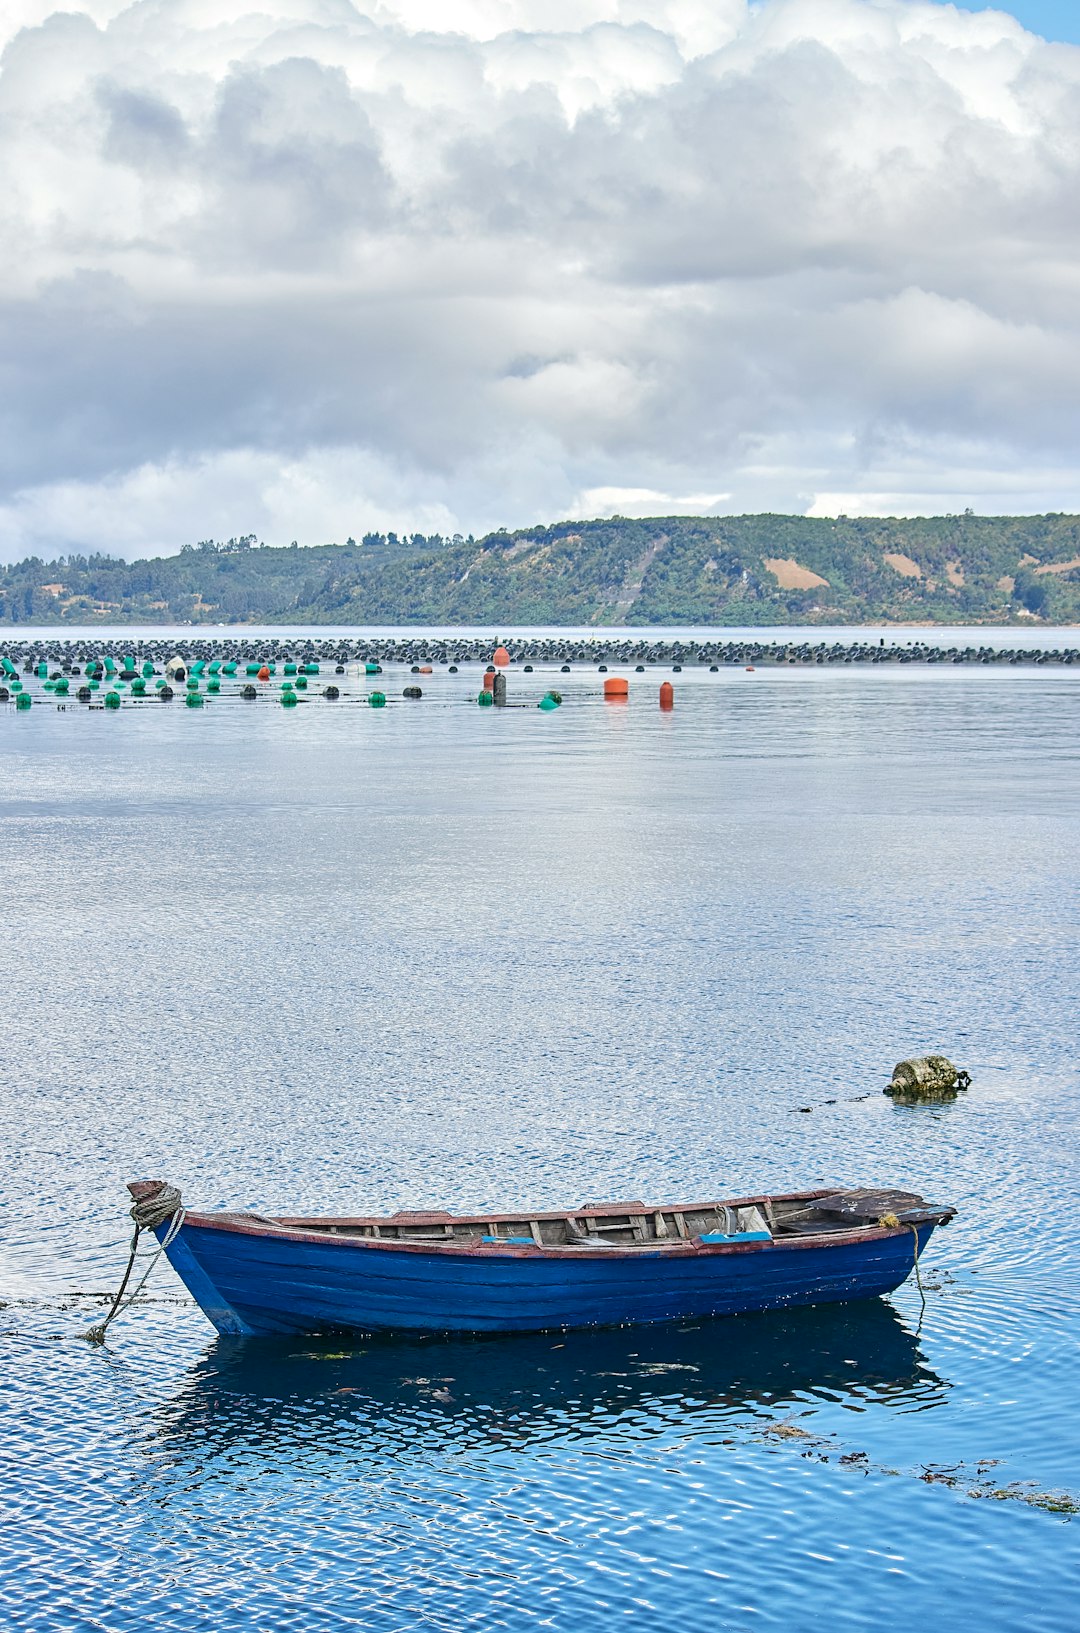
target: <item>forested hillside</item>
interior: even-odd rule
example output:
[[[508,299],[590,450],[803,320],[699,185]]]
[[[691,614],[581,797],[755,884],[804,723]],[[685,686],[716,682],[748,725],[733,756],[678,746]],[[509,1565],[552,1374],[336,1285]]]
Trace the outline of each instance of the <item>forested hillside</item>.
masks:
[[[343,545],[269,548],[248,537],[188,546],[176,556],[127,563],[105,556],[31,559],[0,570],[0,622],[9,624],[221,622],[591,624],[742,624],[910,621],[1001,623],[1022,619],[1080,623],[1080,516],[986,517],[967,515],[922,519],[811,519],[779,515],[572,522],[473,539],[371,534]]]

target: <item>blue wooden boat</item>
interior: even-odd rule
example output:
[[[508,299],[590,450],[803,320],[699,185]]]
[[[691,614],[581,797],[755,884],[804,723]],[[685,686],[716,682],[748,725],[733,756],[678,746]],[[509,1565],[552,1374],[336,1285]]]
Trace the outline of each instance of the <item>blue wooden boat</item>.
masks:
[[[952,1219],[954,1209],[929,1206],[915,1193],[877,1190],[817,1191],[660,1207],[635,1201],[587,1205],[572,1211],[457,1216],[444,1212],[400,1212],[388,1217],[270,1217],[254,1213],[186,1211],[177,1192],[160,1180],[130,1183],[134,1218],[153,1229],[178,1275],[219,1333],[265,1335],[328,1332],[507,1333],[661,1322],[875,1297],[895,1289],[907,1278],[936,1226]]]

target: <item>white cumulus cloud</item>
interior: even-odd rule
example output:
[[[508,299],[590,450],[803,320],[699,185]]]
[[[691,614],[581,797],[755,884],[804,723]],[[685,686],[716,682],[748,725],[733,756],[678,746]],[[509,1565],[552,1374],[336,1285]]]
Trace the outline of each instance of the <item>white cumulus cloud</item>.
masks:
[[[340,540],[373,527],[469,531],[610,510],[990,510],[1080,508],[1073,453],[1080,430],[1080,49],[1042,42],[1005,14],[919,0],[389,0],[366,7],[348,0],[66,0],[10,0],[0,19],[0,405],[0,552],[9,557],[97,547],[133,555],[250,529],[275,542]]]

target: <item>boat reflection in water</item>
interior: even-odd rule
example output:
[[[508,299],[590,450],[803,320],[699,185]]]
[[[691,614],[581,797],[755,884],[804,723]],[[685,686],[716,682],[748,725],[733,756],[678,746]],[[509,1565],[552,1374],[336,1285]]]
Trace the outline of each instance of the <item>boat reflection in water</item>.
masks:
[[[924,1364],[918,1343],[891,1306],[881,1300],[715,1320],[693,1325],[470,1339],[289,1340],[250,1342],[219,1337],[181,1391],[155,1414],[154,1449],[176,1454],[186,1441],[200,1462],[220,1456],[304,1450],[313,1459],[345,1445],[381,1458],[438,1449],[525,1449],[534,1442],[630,1434],[644,1438],[749,1415],[767,1419],[791,1403],[883,1404],[905,1412],[940,1402],[948,1386]]]

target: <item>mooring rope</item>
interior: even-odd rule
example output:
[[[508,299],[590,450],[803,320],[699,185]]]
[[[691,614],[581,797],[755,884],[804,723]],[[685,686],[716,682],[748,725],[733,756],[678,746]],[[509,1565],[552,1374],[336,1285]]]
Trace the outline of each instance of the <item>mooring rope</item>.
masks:
[[[890,1228],[897,1228],[902,1224],[912,1232],[914,1244],[914,1268],[917,1285],[920,1296],[922,1310],[925,1311],[926,1304],[925,1293],[923,1288],[919,1258],[919,1241],[917,1228],[913,1223],[901,1221],[895,1213],[888,1212],[882,1215],[878,1221],[879,1226]]]
[[[141,1291],[162,1254],[178,1235],[185,1218],[180,1192],[176,1187],[165,1185],[151,1197],[135,1203],[129,1212],[135,1227],[130,1243],[129,1260],[113,1303],[104,1320],[88,1330],[84,1336],[89,1343],[103,1344],[107,1327],[121,1310],[130,1307]],[[144,1230],[153,1231],[171,1218],[172,1222],[135,1289],[125,1299],[124,1294],[135,1264],[140,1235]]]

